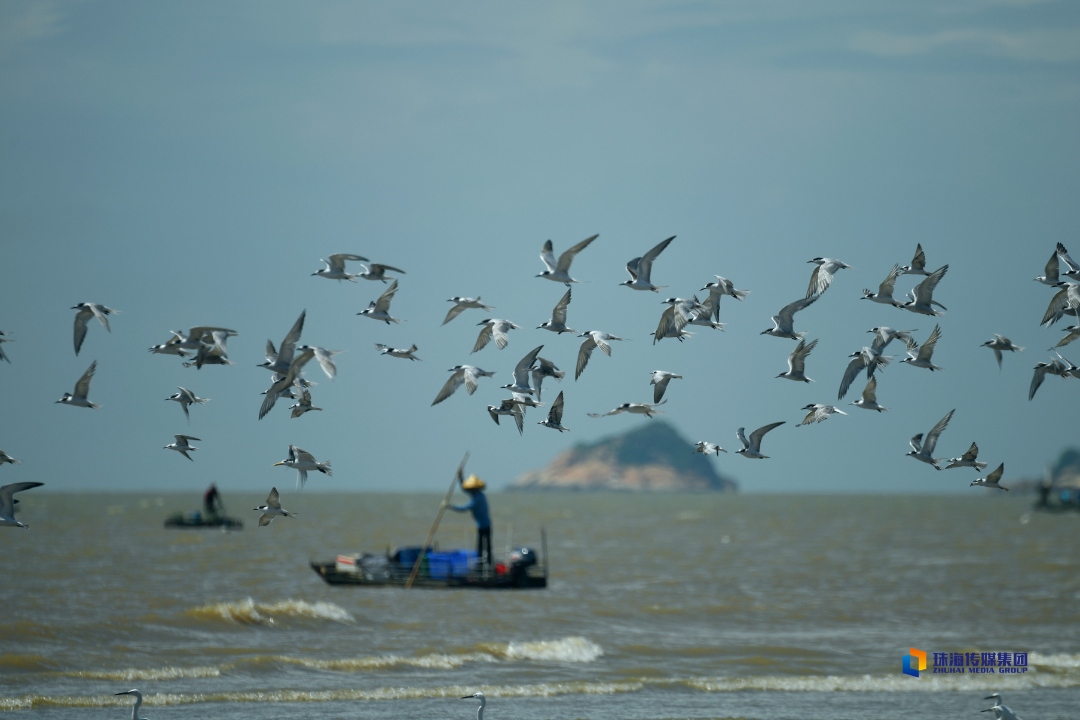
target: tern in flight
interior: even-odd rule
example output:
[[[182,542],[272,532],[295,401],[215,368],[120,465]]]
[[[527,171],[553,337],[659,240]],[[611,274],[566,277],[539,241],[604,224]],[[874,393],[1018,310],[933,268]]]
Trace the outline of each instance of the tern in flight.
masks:
[[[107,331],[111,332],[107,316],[120,312],[96,303],[80,303],[70,308],[79,310],[75,317],[74,324],[74,346],[76,355],[78,355],[87,333],[88,323],[92,317],[96,317]]]
[[[487,319],[477,324],[485,327],[480,332],[472,351],[474,353],[484,348],[493,338],[497,348],[501,350],[505,348],[508,344],[508,332],[512,329],[522,329],[518,326],[510,321],[501,319]]]
[[[310,411],[321,411],[322,408],[312,406],[311,392],[305,388],[300,388],[301,395],[299,401],[288,409],[292,410],[291,418],[297,418]]]
[[[275,374],[272,386],[266,391],[264,400],[260,408],[259,415],[260,421],[272,409],[278,398],[291,391],[294,384],[301,383],[301,373],[304,366],[316,355],[312,349],[304,349],[300,354],[296,355],[285,374]]]
[[[569,431],[569,428],[564,427],[561,423],[564,407],[564,399],[563,392],[561,391],[550,408],[546,420],[537,423],[546,427],[557,430],[560,432]]]
[[[448,299],[455,304],[448,312],[442,324],[446,324],[466,310],[471,308],[476,309],[481,309],[488,311],[495,309],[494,306],[489,306],[480,302],[481,298],[479,296],[475,298],[455,297]]]
[[[1057,286],[1061,289],[1053,296],[1041,322],[1040,325],[1053,324],[1067,314],[1076,316],[1080,310],[1080,284],[1070,283],[1061,283]]]
[[[930,316],[939,316],[943,314],[933,308],[936,306],[946,310],[944,306],[933,299],[933,294],[937,286],[948,270],[949,265],[945,265],[929,275],[909,292],[909,301],[897,306],[909,311]]]
[[[713,316],[713,320],[719,320],[719,315],[720,297],[723,295],[729,295],[740,301],[746,297],[750,291],[739,290],[735,289],[732,282],[721,276],[714,276],[718,282],[712,283],[707,283],[701,290],[709,290],[712,302]]]
[[[590,237],[575,245],[562,253],[556,263],[553,252],[553,246],[551,240],[547,240],[543,246],[540,256],[547,269],[536,276],[565,284],[580,282],[569,276],[570,266],[575,256],[597,238],[598,234]]]
[[[288,456],[285,460],[275,463],[274,466],[284,465],[297,470],[297,488],[302,490],[307,480],[307,474],[309,470],[315,470],[332,477],[330,461],[318,462],[313,455],[295,446],[290,444]]]
[[[937,470],[941,470],[939,463],[942,459],[936,459],[932,457],[939,437],[946,428],[956,409],[949,411],[927,434],[924,442],[922,433],[912,437],[909,442],[912,449],[907,455],[920,461],[931,465]]]
[[[938,341],[940,340],[941,334],[940,326],[936,325],[934,329],[928,338],[920,348],[916,340],[908,338],[906,353],[910,356],[900,361],[913,366],[928,369],[932,371],[937,370],[944,369],[933,364],[931,360]]]
[[[321,260],[327,267],[319,270],[312,274],[330,279],[355,281],[354,279],[360,273],[352,274],[345,272],[345,261],[355,261],[368,262],[367,258],[353,254],[340,253],[331,255],[329,261],[325,260]]]
[[[205,404],[209,399],[198,397],[191,391],[178,386],[178,392],[165,399],[178,402],[181,406],[187,418],[190,419],[189,410],[189,405],[196,404]]]
[[[204,365],[233,365],[231,361],[227,359],[227,349],[226,344],[230,333],[216,330],[209,333],[213,342],[204,342],[197,350],[194,361],[184,363],[185,367],[195,366],[198,370]]]
[[[788,371],[775,376],[778,378],[784,378],[795,381],[800,381],[806,383],[814,382],[805,376],[805,363],[808,356],[817,345],[818,340],[816,339],[807,344],[801,338],[798,344],[789,356],[788,361]]]
[[[552,362],[541,357],[537,357],[537,364],[531,371],[531,378],[538,400],[541,398],[541,386],[544,377],[552,377],[557,381],[561,383],[562,378],[565,376],[565,372],[558,369]]]
[[[542,344],[530,352],[519,361],[515,367],[513,375],[514,379],[513,383],[502,386],[502,388],[507,389],[515,393],[527,394],[532,395],[535,391],[529,384],[529,372],[535,362],[539,352],[543,348]]]
[[[598,348],[607,356],[611,357],[611,347],[608,341],[617,340],[622,341],[624,338],[617,337],[601,331],[588,331],[577,336],[587,338],[580,346],[577,359],[575,375],[575,381],[579,378],[588,363],[594,349]]]
[[[1058,242],[1056,246],[1057,253],[1060,258],[1066,265],[1068,269],[1062,274],[1071,279],[1080,282],[1080,266],[1069,256],[1068,252],[1062,243]]]
[[[553,309],[551,319],[542,323],[537,329],[543,329],[555,332],[560,335],[565,332],[577,333],[577,331],[566,326],[567,311],[571,298],[572,288],[568,288],[564,295]]]
[[[168,449],[176,451],[185,456],[190,461],[194,461],[187,452],[199,449],[189,444],[189,440],[200,441],[200,439],[192,436],[180,435],[174,435],[175,442],[167,445],[162,449]]]
[[[717,444],[712,443],[705,441],[699,441],[696,445],[697,448],[692,454],[702,453],[706,455],[711,454],[715,454],[718,458],[719,452],[728,452]]]
[[[259,526],[262,527],[270,524],[276,516],[295,517],[300,513],[294,512],[290,512],[283,509],[280,504],[279,494],[275,486],[270,492],[265,505],[252,509],[256,511],[263,513],[259,520]]]
[[[772,430],[786,423],[782,421],[763,426],[752,432],[748,440],[745,434],[745,428],[739,428],[737,431],[737,438],[743,446],[740,450],[734,451],[738,454],[751,459],[768,459],[769,456],[761,454],[760,447],[763,437]]]
[[[654,335],[653,344],[666,337],[675,337],[680,338],[684,328],[699,314],[707,320],[712,313],[712,308],[703,306],[696,297],[690,299],[680,298],[669,298],[662,302],[670,306],[663,312]]]
[[[378,320],[384,321],[388,326],[391,322],[400,323],[402,320],[391,317],[389,313],[389,308],[391,303],[398,288],[398,283],[396,279],[385,292],[375,301],[371,301],[369,307],[356,314]]]
[[[653,263],[662,251],[674,240],[676,236],[672,236],[658,244],[642,256],[634,258],[626,264],[626,269],[632,278],[620,284],[636,290],[659,292],[664,286],[656,286],[651,283],[651,271]]]
[[[588,413],[589,417],[598,418],[610,416],[625,413],[642,414],[650,418],[658,414],[663,414],[663,411],[655,410],[658,406],[666,403],[666,399],[660,402],[651,404],[645,403],[624,403],[618,407],[604,414]]]
[[[1076,326],[1065,327],[1066,335],[1052,349],[1065,346],[1080,338],[1080,325]]]
[[[669,382],[673,379],[681,379],[684,377],[667,371],[656,370],[651,373],[651,379],[650,384],[654,385],[654,403],[659,403],[662,399],[666,391]]]
[[[1052,374],[1064,378],[1068,376],[1068,366],[1060,360],[1056,359],[1052,359],[1050,363],[1040,362],[1034,368],[1034,374],[1029,389],[1029,401],[1032,400],[1036,392],[1044,381],[1046,374]]]
[[[131,720],[148,720],[144,718],[138,718],[138,711],[143,702],[143,697],[139,690],[133,688],[132,690],[116,693],[115,696],[124,695],[134,695],[136,700],[132,710]]]
[[[848,414],[830,405],[824,404],[809,404],[801,409],[809,411],[802,421],[796,427],[824,421],[834,414],[839,414],[846,415]]]
[[[523,435],[524,409],[522,404],[518,403],[514,398],[502,400],[499,406],[487,405],[487,411],[496,424],[500,424],[500,415],[505,415],[512,416],[519,433]]]
[[[476,391],[479,377],[492,377],[497,373],[485,371],[477,367],[468,365],[459,365],[450,369],[452,375],[446,382],[431,405],[437,404],[451,396],[463,383],[470,395]]]
[[[876,377],[870,377],[860,399],[849,404],[854,405],[860,408],[870,410],[875,410],[879,412],[887,411],[888,409],[879,405],[876,398],[877,382]]]
[[[91,402],[87,398],[91,381],[96,371],[96,359],[77,382],[73,393],[64,393],[64,395],[57,403],[74,406],[97,409],[101,406]]]
[[[45,483],[38,482],[21,482],[5,485],[0,488],[0,526],[13,527],[17,527],[29,529],[29,526],[16,520],[15,517],[15,505],[18,501],[13,498],[14,494],[26,490],[41,486]]]
[[[360,277],[367,280],[380,281],[385,283],[388,279],[392,280],[396,278],[385,276],[385,271],[389,270],[403,274],[406,272],[398,268],[383,264],[373,263],[368,266],[363,266],[365,270],[354,277]]]
[[[330,350],[320,347],[304,345],[296,348],[303,353],[309,352],[313,354],[323,372],[333,381],[337,372],[336,365],[333,360],[333,356],[342,352]]]
[[[419,358],[413,355],[419,348],[414,344],[407,349],[399,349],[376,343],[375,347],[379,350],[380,354],[397,358],[415,360],[422,360]]]
[[[820,295],[813,296],[795,301],[783,307],[776,316],[771,317],[774,327],[759,334],[768,334],[776,337],[800,340],[805,336],[805,332],[794,332],[793,327],[794,313],[804,309],[817,300]]]
[[[10,456],[4,451],[0,450],[0,467],[4,464],[20,464],[20,461]]]
[[[299,341],[303,328],[306,316],[306,309],[300,315],[286,336],[282,341],[279,350],[275,349],[272,341],[267,340],[265,352],[266,362],[258,365],[273,372],[281,374],[287,373],[293,359],[296,346]]]
[[[893,298],[896,280],[901,273],[898,263],[892,269],[886,278],[880,285],[876,293],[868,289],[864,289],[864,294],[862,299],[869,299],[877,303],[890,305],[896,307],[901,307],[904,303],[898,301]]]
[[[904,266],[900,268],[901,274],[908,274],[927,275],[931,274],[925,268],[926,260],[924,251],[921,247],[921,243],[917,243],[916,251],[910,265]]]
[[[971,467],[977,470],[981,470],[987,468],[987,463],[977,461],[979,450],[977,445],[974,441],[968,450],[960,458],[953,458],[949,460],[949,465],[944,469],[950,469],[964,467]]]
[[[817,257],[807,263],[815,263],[817,266],[812,273],[806,297],[818,296],[825,292],[833,281],[835,273],[840,269],[854,269],[838,259]]]
[[[989,348],[993,350],[1000,370],[1002,365],[1002,351],[1017,351],[1022,352],[1024,348],[1013,344],[1009,339],[1001,335],[994,333],[994,340],[984,342],[981,346]]]
[[[1051,286],[1058,286],[1061,282],[1059,275],[1059,261],[1056,249],[1052,254],[1050,259],[1045,266],[1045,275],[1034,278],[1034,280],[1043,284]]]

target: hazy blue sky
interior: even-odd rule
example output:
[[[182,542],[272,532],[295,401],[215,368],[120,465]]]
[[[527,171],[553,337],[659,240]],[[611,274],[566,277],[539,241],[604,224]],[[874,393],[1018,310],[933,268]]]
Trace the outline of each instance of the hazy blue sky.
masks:
[[[13,334],[0,375],[0,446],[24,464],[0,468],[0,482],[38,480],[57,490],[145,488],[197,491],[213,479],[224,489],[293,489],[294,471],[273,467],[292,442],[334,463],[334,478],[314,477],[311,490],[441,490],[466,449],[473,469],[498,488],[568,447],[650,421],[638,416],[587,418],[624,402],[651,400],[650,370],[675,371],[665,415],[691,441],[706,439],[736,450],[735,429],[786,420],[765,442],[766,462],[722,454],[717,466],[748,491],[969,492],[974,470],[938,471],[905,457],[908,439],[957,408],[937,451],[951,458],[977,440],[987,463],[1006,462],[1005,479],[1035,475],[1067,445],[1076,443],[1080,381],[1049,378],[1032,403],[1026,398],[1033,367],[1062,334],[1038,326],[1053,291],[1034,282],[1059,240],[1080,258],[1080,5],[1067,2],[621,2],[615,3],[9,2],[0,5],[0,329]],[[849,355],[871,340],[865,330],[883,323],[928,337],[935,319],[860,301],[862,287],[876,288],[895,262],[909,262],[920,241],[932,267],[951,266],[935,297],[948,307],[934,373],[894,363],[880,377],[881,415],[854,409],[821,425],[796,428],[807,402],[833,402]],[[580,339],[537,330],[565,289],[540,278],[539,247],[550,237],[559,251],[596,232],[600,238],[577,258],[569,325],[623,336],[611,359],[596,353],[581,380],[545,385],[544,401],[565,390],[567,435],[536,426],[543,413],[529,412],[525,436],[491,422],[484,407],[501,399],[516,361],[535,346],[571,375]],[[277,344],[306,307],[304,342],[342,350],[336,383],[309,369],[319,412],[290,420],[284,401],[262,422],[255,418],[270,375],[258,367],[267,338]],[[837,257],[852,265],[795,324],[821,342],[808,361],[809,386],[778,379],[794,342],[758,335],[781,306],[804,295],[814,256]],[[723,333],[704,330],[687,342],[650,342],[667,294],[689,297],[716,273],[752,292],[744,302],[722,301]],[[335,251],[356,253],[406,269],[392,312],[407,322],[390,327],[356,316],[385,286],[310,277]],[[183,368],[176,357],[149,355],[147,348],[192,325],[223,325],[241,333],[228,344],[234,367]],[[440,327],[452,295],[478,295],[519,326],[506,349],[469,354],[485,313],[473,310]],[[671,286],[662,296],[622,288],[625,263],[669,235],[678,236],[654,266],[654,282]],[[94,320],[80,357],[72,353],[72,305],[87,300],[120,309],[109,335]],[[453,367],[463,362],[499,372],[477,392],[428,407]],[[96,358],[95,411],[53,404]],[[211,400],[186,423],[177,404],[162,402],[180,384]],[[984,342],[997,332],[1028,348],[998,369]],[[162,448],[177,432],[201,437],[195,463]],[[420,347],[421,364],[379,357],[376,343]],[[897,284],[899,297],[920,278],[907,275]],[[1065,355],[1080,362],[1080,343]]]

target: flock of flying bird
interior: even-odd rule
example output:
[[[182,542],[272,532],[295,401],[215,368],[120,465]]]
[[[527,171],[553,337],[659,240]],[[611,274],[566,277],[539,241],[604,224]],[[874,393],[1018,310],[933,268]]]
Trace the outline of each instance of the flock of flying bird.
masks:
[[[262,420],[282,397],[296,402],[289,407],[292,419],[320,409],[312,404],[311,382],[302,371],[312,359],[332,381],[337,373],[333,349],[299,344],[307,312],[302,312],[278,347],[268,339],[262,367],[273,374],[257,416]],[[878,404],[876,371],[888,365],[894,357],[883,354],[893,339],[905,343],[907,357],[900,362],[931,371],[942,369],[933,363],[933,353],[943,334],[938,324],[920,346],[910,331],[881,326],[868,330],[874,336],[869,346],[852,353],[839,387],[840,400],[863,371],[868,379],[859,399],[849,405],[881,413],[888,409]],[[546,269],[535,276],[565,285],[566,291],[552,309],[551,318],[536,327],[560,335],[568,333],[584,339],[578,348],[574,379],[579,380],[596,349],[611,358],[612,342],[624,339],[600,330],[577,331],[567,325],[575,278],[569,275],[573,259],[599,236],[594,234],[556,256],[550,239],[539,253]],[[934,292],[947,273],[948,264],[930,272],[920,244],[910,264],[893,266],[876,291],[864,289],[862,299],[933,317],[942,316],[946,308],[934,298]],[[809,384],[805,364],[818,343],[794,328],[795,314],[813,305],[832,284],[839,271],[852,267],[834,258],[816,257],[805,296],[782,307],[762,334],[797,341],[780,378]],[[668,338],[681,342],[691,336],[690,326],[722,330],[719,320],[720,299],[725,295],[741,301],[749,294],[720,275],[702,288],[706,299],[669,297],[653,337],[653,344]],[[503,416],[510,416],[522,434],[526,409],[543,407],[540,394],[545,377],[561,382],[566,373],[540,355],[543,344],[528,352],[514,367],[512,383],[500,386],[512,395],[486,410],[497,424]],[[230,365],[226,341],[239,333],[226,327],[197,326],[173,332],[166,342],[150,347],[150,353],[180,356],[185,366]],[[401,322],[391,315],[391,305],[399,287],[398,280],[385,272],[405,273],[401,269],[378,263],[362,265],[362,272],[348,273],[346,264],[369,262],[360,255],[342,253],[331,255],[313,276],[355,283],[357,278],[391,284],[358,315],[388,324]],[[1066,315],[1077,317],[1080,306],[1080,267],[1059,242],[1038,281],[1055,289],[1040,325],[1051,325]],[[1028,395],[1031,400],[1047,375],[1080,378],[1080,369],[1056,350],[1080,338],[1080,325],[1073,325],[1052,349],[1055,358],[1036,364]],[[673,235],[625,265],[631,279],[620,284],[637,291],[658,292],[665,287],[652,284],[653,265],[674,239]],[[606,413],[587,413],[592,418],[628,413],[652,417],[659,414],[669,382],[683,376],[658,369],[652,372],[653,403],[625,403]],[[431,404],[443,403],[463,385],[471,396],[478,389],[480,379],[496,375],[473,365],[456,365]],[[93,317],[110,333],[109,317],[119,312],[99,303],[78,303],[74,322],[73,345],[78,356]],[[937,443],[953,415],[952,410],[926,433],[911,437],[909,456],[940,470],[943,459],[933,457]],[[472,350],[474,354],[493,342],[500,351],[509,345],[509,332],[523,327],[507,319],[489,318],[478,323],[481,329]],[[297,488],[303,488],[309,470],[331,475],[331,464],[291,444],[286,459],[277,463],[297,470]],[[95,360],[58,404],[93,409],[100,407],[88,399],[97,364]],[[734,452],[750,459],[767,459],[760,448],[765,435],[785,422],[774,422],[746,434],[742,427],[735,433],[742,447]],[[26,527],[14,519],[14,494],[42,483],[19,483],[0,487],[0,525]],[[442,324],[446,325],[468,309],[495,310],[477,298],[455,296]],[[564,394],[561,390],[539,424],[563,433]],[[821,422],[836,414],[848,414],[831,404],[810,404],[800,426]],[[979,449],[975,443],[961,457],[951,459],[945,469],[967,467],[982,471],[988,465],[977,460]],[[1003,353],[1025,350],[998,334],[982,345],[992,350],[1000,368]],[[190,407],[208,402],[185,387],[165,400],[177,402],[190,420]],[[191,460],[198,437],[179,433],[166,447]],[[417,345],[402,349],[376,344],[380,356],[417,361]],[[904,274],[924,277],[902,300],[894,298],[896,282]],[[282,514],[275,488],[263,508],[262,525]],[[971,484],[1002,489],[1003,464],[987,476]],[[700,441],[695,452],[709,454],[728,452],[717,443]],[[0,330],[0,359],[10,362],[2,346],[13,339]],[[19,462],[0,450],[0,465]]]

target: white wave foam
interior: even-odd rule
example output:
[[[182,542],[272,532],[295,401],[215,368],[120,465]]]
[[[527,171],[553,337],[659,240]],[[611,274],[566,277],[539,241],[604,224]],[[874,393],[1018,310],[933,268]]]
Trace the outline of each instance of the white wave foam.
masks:
[[[182,678],[197,678],[220,677],[222,673],[220,668],[211,666],[202,667],[172,667],[144,669],[94,670],[61,672],[63,676],[105,680],[126,681],[143,681],[166,680]]]
[[[512,660],[539,660],[543,661],[587,663],[596,661],[604,654],[601,646],[583,637],[568,637],[557,640],[526,642],[516,642],[505,645],[493,644],[484,644],[484,648],[497,655]]]
[[[1032,651],[1029,655],[1029,665],[1035,665],[1044,667],[1059,668],[1076,668],[1080,667],[1080,654],[1043,654]]]
[[[248,624],[261,624],[274,625],[277,617],[295,617],[334,621],[344,623],[353,623],[355,620],[351,614],[335,604],[321,601],[313,603],[293,599],[271,603],[257,603],[250,598],[242,601],[211,603],[187,612],[189,616],[201,619],[206,618]]]
[[[766,690],[786,692],[936,692],[1018,690],[1041,688],[1063,688],[1080,686],[1080,676],[1030,671],[1024,674],[931,675],[918,678],[903,676],[836,676],[802,677],[780,676],[728,677],[705,679],[691,679],[678,681],[689,687],[710,692],[732,692],[746,690]]]

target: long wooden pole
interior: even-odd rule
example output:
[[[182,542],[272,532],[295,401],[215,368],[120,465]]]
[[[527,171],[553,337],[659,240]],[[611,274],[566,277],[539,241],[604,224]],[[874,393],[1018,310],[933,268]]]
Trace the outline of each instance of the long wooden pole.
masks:
[[[415,562],[409,577],[405,585],[405,589],[410,589],[419,572],[422,561],[431,543],[439,525],[444,512],[457,485],[461,481],[464,468],[470,454],[466,452],[456,472],[443,502],[440,506],[439,510],[425,542]]]

